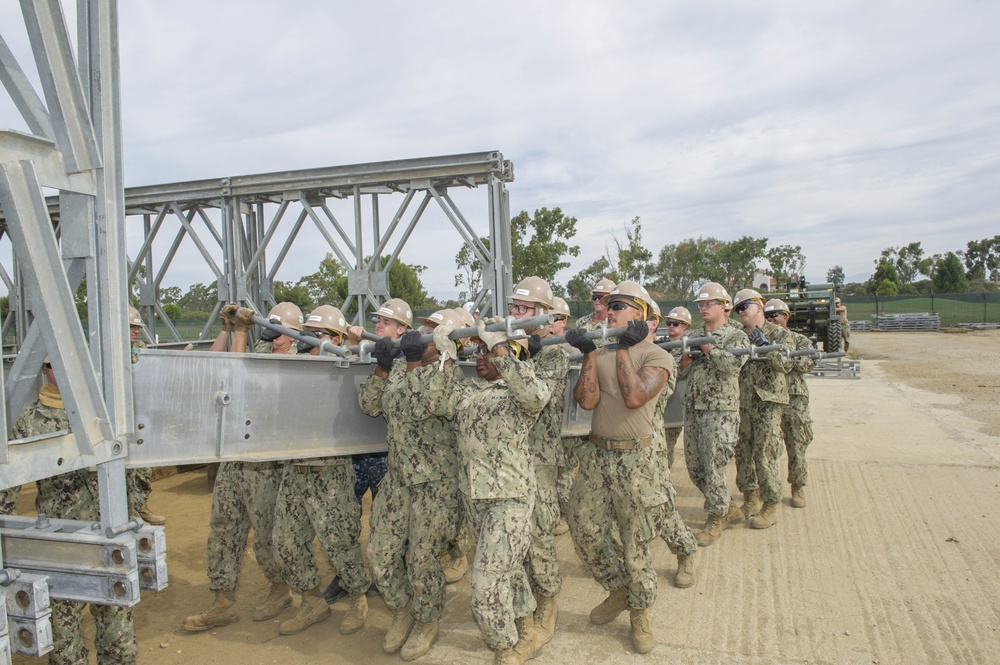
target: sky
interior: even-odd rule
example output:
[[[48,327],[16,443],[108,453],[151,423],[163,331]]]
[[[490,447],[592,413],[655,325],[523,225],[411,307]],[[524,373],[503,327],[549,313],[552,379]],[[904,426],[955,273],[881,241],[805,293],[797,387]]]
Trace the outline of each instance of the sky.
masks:
[[[516,179],[508,185],[512,213],[556,206],[577,219],[579,255],[557,278],[563,283],[605,251],[633,217],[641,217],[644,244],[656,254],[662,246],[698,236],[732,240],[747,235],[802,247],[808,276],[820,282],[833,265],[843,266],[849,282],[868,278],[882,249],[920,241],[927,255],[963,249],[967,242],[1000,234],[1000,38],[1000,2],[959,0],[858,2],[594,2],[346,2],[299,0],[293,3],[128,0],[119,4],[125,181],[129,186],[499,149],[514,165]],[[446,232],[415,233],[400,258],[429,267],[423,281],[433,296],[456,297],[454,256],[461,239]],[[0,31],[26,71],[34,69],[17,2],[0,0]],[[292,280],[315,269],[326,249],[304,236],[277,277]],[[210,276],[190,243],[163,283],[185,287]],[[482,189],[463,211],[486,233],[486,193]],[[6,95],[0,93],[0,127],[27,129]],[[130,228],[130,252],[142,241],[138,228]],[[67,3],[69,21],[75,20],[75,3]]]

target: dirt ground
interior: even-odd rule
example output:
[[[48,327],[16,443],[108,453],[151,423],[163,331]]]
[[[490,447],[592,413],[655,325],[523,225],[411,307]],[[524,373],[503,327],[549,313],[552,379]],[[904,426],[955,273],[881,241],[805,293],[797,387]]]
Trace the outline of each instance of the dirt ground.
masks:
[[[815,440],[810,450],[809,507],[799,511],[788,504],[789,488],[776,526],[763,532],[737,526],[698,554],[698,581],[692,589],[680,590],[669,585],[677,564],[661,540],[654,543],[655,563],[662,573],[658,600],[652,614],[658,646],[646,657],[631,653],[627,615],[605,626],[591,626],[587,614],[605,595],[582,568],[568,535],[556,539],[564,577],[557,634],[534,663],[582,663],[1000,663],[1000,449],[1000,330],[963,333],[854,333],[851,356],[863,359],[861,380],[810,379]],[[155,483],[151,506],[168,517],[169,589],[144,595],[135,615],[141,663],[397,663],[379,648],[390,617],[380,599],[371,599],[368,628],[348,638],[336,632],[346,601],[335,603],[332,618],[296,636],[278,636],[278,620],[255,623],[249,610],[266,590],[252,553],[245,558],[240,599],[242,618],[237,624],[194,636],[180,630],[180,619],[211,604],[205,572],[205,544],[211,496],[204,470],[169,476]],[[490,663],[469,608],[468,578],[449,589],[438,642],[422,663]],[[702,498],[686,476],[682,456],[673,473],[681,515],[692,528],[703,524]],[[14,663],[35,663],[36,659],[17,657]],[[733,468],[729,486],[736,492]]]

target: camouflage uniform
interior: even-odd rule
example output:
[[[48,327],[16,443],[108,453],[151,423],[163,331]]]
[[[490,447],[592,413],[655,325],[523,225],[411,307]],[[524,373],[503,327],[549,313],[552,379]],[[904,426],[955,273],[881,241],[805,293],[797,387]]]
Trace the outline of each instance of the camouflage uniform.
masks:
[[[36,511],[55,518],[95,522],[100,519],[97,473],[88,469],[82,469],[37,481]],[[133,626],[134,608],[90,604],[90,610],[96,625],[95,646],[98,665],[132,664],[136,662],[138,648]],[[49,665],[75,665],[88,662],[88,650],[84,644],[83,625],[83,611],[86,603],[63,600],[51,600],[51,618],[53,650],[49,655]],[[70,428],[65,409],[46,406],[37,401],[22,414],[13,427],[12,434],[14,438],[23,438]]]
[[[608,591],[627,589],[626,602],[630,608],[642,609],[651,607],[655,601],[657,589],[656,574],[648,544],[662,529],[668,530],[666,515],[670,512],[664,505],[671,501],[667,487],[663,481],[652,445],[627,451],[613,451],[600,448],[588,442],[587,453],[582,457],[579,474],[571,492],[569,520],[577,553],[595,579]],[[610,375],[603,374],[599,364],[598,373],[601,389],[601,400],[622,400],[612,365]],[[629,349],[631,357],[652,344],[644,341]],[[602,354],[616,354],[614,349],[598,349],[598,363]],[[656,348],[671,366],[668,370],[672,373],[672,360],[666,352]],[[595,413],[594,430],[602,426],[598,420],[600,413]],[[651,423],[645,423],[648,432],[653,429]]]
[[[373,504],[379,490],[381,483],[389,468],[388,452],[377,452],[354,455],[350,458],[357,478],[354,489],[356,500],[360,504],[365,493],[371,489]],[[403,359],[403,353],[397,349],[393,359]],[[361,385],[376,378],[374,373]]]
[[[685,399],[685,438],[684,453],[689,476],[705,497],[704,509],[712,515],[726,515],[732,498],[726,481],[726,467],[733,458],[738,436],[740,418],[739,405],[739,371],[746,361],[746,356],[735,356],[728,351],[750,347],[747,335],[734,327],[728,322],[715,331],[708,332],[703,326],[691,330],[688,335],[692,338],[711,336],[715,338],[715,345],[707,356],[697,353],[691,356],[692,362],[681,372],[687,380]]]
[[[126,479],[129,514],[134,515],[143,509],[151,492],[152,468],[146,467],[144,468],[136,468],[127,470]],[[131,344],[131,364],[137,364],[139,355],[135,349],[145,349],[149,347],[141,339]]]
[[[210,590],[231,592],[237,590],[242,563],[251,527],[254,533],[253,545],[255,557],[270,584],[281,584],[284,580],[283,572],[275,556],[273,536],[278,490],[284,465],[280,462],[256,462],[235,461],[220,463],[213,491],[209,536],[206,547]],[[254,349],[256,353],[268,354],[272,352],[272,342],[259,341]]]
[[[683,430],[683,427],[665,427],[663,432],[665,437],[666,463],[666,469],[668,477],[675,459],[675,453],[676,445]],[[671,354],[678,368],[682,355],[680,349],[672,349]],[[673,375],[670,382],[671,393],[673,393],[676,387],[676,375]],[[666,402],[664,402],[663,411],[666,411]],[[683,399],[683,396],[678,396],[679,399]]]
[[[388,452],[389,472],[383,479],[372,507],[368,552],[376,583],[388,607],[397,611],[412,601],[411,614],[425,624],[438,620],[443,610],[445,580],[439,556],[456,536],[463,518],[458,477],[458,454],[456,437],[451,423],[411,404],[439,372],[437,364],[426,365],[408,372],[404,361],[395,362],[388,377],[373,376],[363,384],[359,394],[360,407],[368,416],[385,416],[388,427]],[[461,369],[449,364],[442,371],[461,375]]]
[[[789,398],[789,404],[783,413],[782,424],[783,435],[788,458],[788,481],[793,488],[805,486],[808,479],[806,451],[813,439],[812,422],[809,407],[809,392],[805,377],[815,365],[815,359],[805,356],[798,356],[793,359],[791,370],[787,375]],[[803,335],[792,331],[791,336],[796,350],[813,348],[811,341]]]
[[[17,512],[17,508],[20,490],[20,486],[0,490],[0,515],[15,515]]]
[[[740,422],[738,442],[736,448],[737,484],[740,490],[746,494],[760,489],[760,498],[766,503],[778,503],[781,499],[781,488],[778,470],[778,461],[782,447],[781,419],[789,400],[786,374],[790,367],[790,362],[780,351],[767,352],[765,359],[747,362],[740,373]],[[790,333],[783,328],[770,322],[764,322],[763,330],[771,344],[778,344],[785,348],[791,348],[793,343]]]
[[[561,514],[564,516],[568,515],[570,493],[575,482],[576,470],[581,461],[581,455],[586,454],[589,443],[585,438],[575,437],[565,437],[561,439],[562,447],[558,463],[558,494]],[[581,317],[576,321],[575,326],[590,331],[607,326],[607,319],[595,323],[592,313]],[[603,341],[595,338],[594,343],[599,348],[603,345]],[[568,353],[577,353],[576,349],[571,348]]]
[[[540,412],[551,396],[545,383],[535,376],[530,363],[521,362],[510,356],[498,356],[493,361],[502,377],[492,383],[478,377],[458,383],[457,372],[439,372],[412,404],[415,414],[423,411],[454,420],[458,438],[460,483],[464,504],[477,545],[471,580],[472,609],[487,645],[496,652],[511,648],[519,641],[515,620],[533,613],[535,605],[524,563],[530,543],[535,488],[535,476],[527,438]]]
[[[536,376],[546,383],[550,396],[528,438],[536,480],[536,490],[530,546],[526,563],[532,591],[544,597],[554,597],[560,591],[562,583],[556,553],[553,532],[559,520],[560,511],[558,491],[558,463],[564,455],[561,433],[569,362],[567,353],[560,346],[552,345],[541,348],[542,352],[530,361]]]
[[[657,401],[652,424],[653,430],[651,446],[659,477],[659,483],[665,491],[667,500],[651,511],[651,515],[656,535],[664,539],[673,554],[679,556],[692,554],[697,551],[697,543],[691,530],[684,523],[677,511],[675,503],[676,493],[670,478],[670,465],[673,451],[667,448],[669,441],[666,434],[667,430],[664,426],[664,413],[667,404],[675,389],[677,377],[676,371],[671,373]]]

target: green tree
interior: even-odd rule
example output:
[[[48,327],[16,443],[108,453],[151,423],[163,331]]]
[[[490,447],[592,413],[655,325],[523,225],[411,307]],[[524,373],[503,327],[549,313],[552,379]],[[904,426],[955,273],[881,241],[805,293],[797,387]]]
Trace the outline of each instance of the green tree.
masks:
[[[483,264],[479,257],[467,243],[463,243],[455,258],[456,265],[460,272],[455,275],[455,287],[464,287],[459,296],[459,300],[466,301],[474,298],[482,288],[483,284],[482,273]],[[491,249],[489,238],[479,238],[487,250]]]
[[[721,283],[729,289],[731,293],[752,283],[759,261],[764,258],[768,238],[753,238],[749,236],[744,236],[739,239],[723,244],[714,258],[715,268],[708,276],[711,281],[716,281]]]
[[[964,262],[968,279],[975,280],[983,280],[1000,281],[1000,234],[991,238],[986,238],[981,240],[968,242],[964,255]]]
[[[765,257],[770,265],[769,274],[775,279],[780,289],[787,283],[792,275],[801,277],[805,269],[806,261],[800,246],[780,245],[768,249]]]
[[[641,235],[641,217],[637,216],[624,226],[625,238],[620,238],[612,232],[612,242],[614,248],[608,247],[609,262],[615,267],[615,272],[618,276],[617,281],[631,280],[643,284],[653,269],[652,261],[653,257],[652,252],[643,246]]]
[[[570,300],[578,302],[589,301],[594,285],[601,279],[606,277],[617,282],[617,274],[612,271],[607,257],[600,257],[583,269],[570,279],[567,285],[567,293]]]
[[[310,295],[308,288],[300,283],[294,284],[287,282],[275,280],[273,284],[273,295],[275,302],[290,302],[298,306],[305,317],[314,309],[314,302]]]
[[[897,283],[885,277],[878,285],[875,290],[875,295],[884,296],[894,296],[899,294],[899,287]]]
[[[159,290],[159,301],[162,305],[171,304],[176,304],[180,299],[182,295],[182,291],[180,287],[176,286],[172,286],[168,287],[161,287]]]
[[[162,304],[162,308],[167,317],[173,321],[177,321],[181,319],[183,315],[183,311],[181,307],[175,303],[168,302]]]
[[[652,284],[653,288],[664,293],[670,298],[685,299],[693,295],[698,286],[708,280],[708,274],[710,270],[710,257],[714,257],[722,243],[715,238],[686,239],[676,244],[667,245],[661,248],[654,272],[657,276]]]
[[[866,283],[865,290],[870,295],[894,295],[898,294],[900,285],[900,280],[897,267],[894,262],[884,255],[877,260],[875,271],[871,277]],[[888,288],[884,283],[888,281],[894,285],[892,294],[884,292]]]
[[[9,296],[0,297],[0,322],[5,320],[10,310],[9,300]]]
[[[218,301],[218,293],[217,284],[206,285],[202,283],[192,284],[184,295],[178,299],[177,303],[185,312],[211,312]]]
[[[922,259],[924,253],[920,242],[913,242],[901,247],[889,247],[882,251],[882,257],[893,263],[897,269],[898,277],[897,284],[901,286],[911,284],[921,272]]]
[[[325,257],[320,263],[316,272],[298,279],[297,285],[306,289],[311,302],[317,304],[324,304],[339,305],[343,299],[338,297],[337,281],[346,275],[344,267],[338,262],[332,253],[327,253]]]
[[[934,276],[933,281],[934,288],[939,292],[946,293],[962,293],[968,291],[968,282],[962,262],[954,252],[948,252],[943,259],[937,269]]]
[[[427,293],[419,276],[426,270],[425,266],[409,264],[397,259],[389,270],[388,279],[388,288],[390,297],[402,299],[409,304],[412,309],[419,309],[423,307],[427,298]],[[343,303],[348,297],[348,277],[344,275],[335,280],[336,303]],[[344,314],[350,317],[354,316],[356,308],[356,300],[349,304]],[[384,270],[389,260],[390,256],[381,256],[380,261],[380,267]],[[370,263],[371,257],[365,257],[365,264]]]
[[[567,241],[576,235],[577,218],[566,216],[558,206],[550,210],[544,207],[535,211],[530,218],[525,210],[511,219],[512,274],[515,283],[526,277],[534,275],[547,280],[557,294],[566,293],[560,284],[555,283],[556,273],[570,265],[566,258],[579,255],[579,246],[567,244]]]
[[[840,291],[844,288],[845,282],[845,275],[843,267],[839,265],[837,265],[828,270],[826,276],[827,282],[833,284],[836,291]]]

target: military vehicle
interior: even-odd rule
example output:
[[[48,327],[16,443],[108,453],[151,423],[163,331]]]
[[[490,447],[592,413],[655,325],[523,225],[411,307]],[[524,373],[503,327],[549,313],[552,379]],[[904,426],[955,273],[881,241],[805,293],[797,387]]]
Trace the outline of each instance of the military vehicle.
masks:
[[[841,347],[841,322],[835,310],[835,285],[830,283],[816,283],[810,284],[802,277],[793,276],[788,283],[787,293],[766,294],[784,300],[790,308],[788,327],[808,337],[815,342],[822,342],[824,351],[829,352],[839,351]]]

